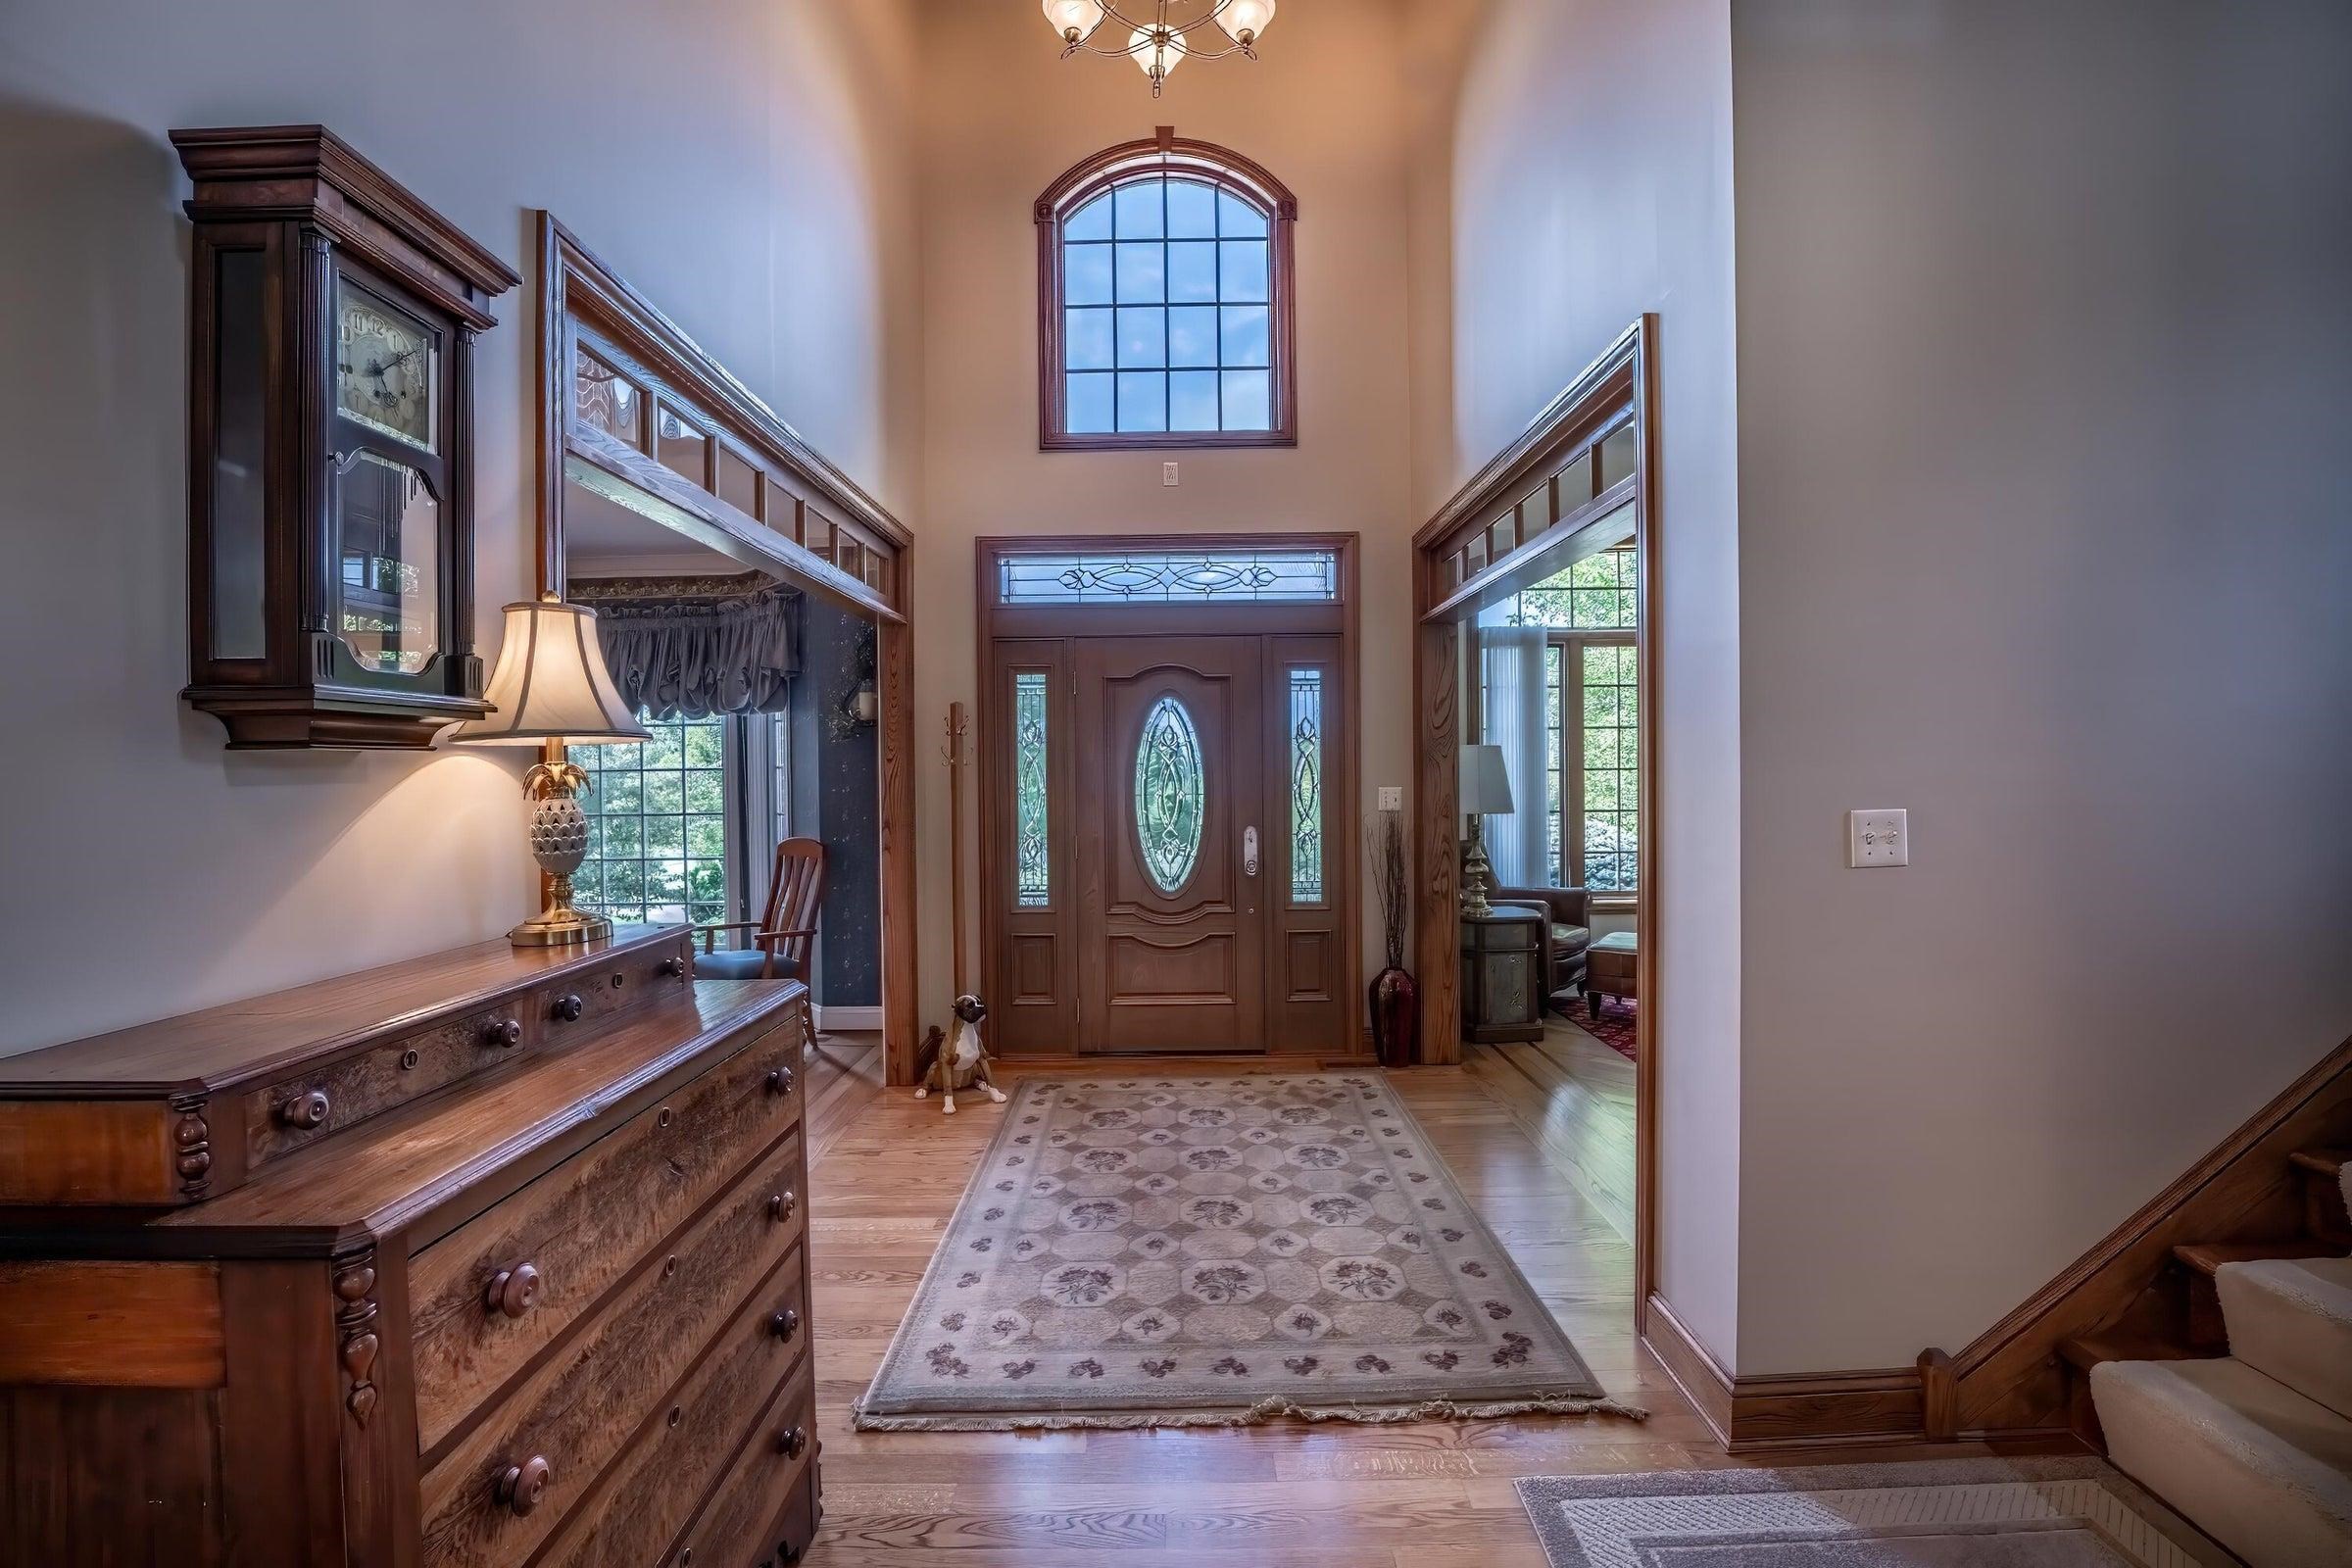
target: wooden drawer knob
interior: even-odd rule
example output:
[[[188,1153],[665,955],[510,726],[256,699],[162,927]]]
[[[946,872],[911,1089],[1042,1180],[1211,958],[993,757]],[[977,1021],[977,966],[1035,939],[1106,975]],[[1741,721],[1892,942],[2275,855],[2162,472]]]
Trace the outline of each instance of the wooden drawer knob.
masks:
[[[785,1308],[772,1314],[769,1320],[770,1333],[781,1342],[788,1342],[796,1335],[801,1324],[800,1314],[795,1309]]]
[[[658,973],[663,977],[679,977],[685,973],[686,965],[684,958],[675,956],[662,959],[658,968]]]
[[[577,1021],[584,1013],[584,1001],[580,995],[572,993],[560,997],[553,1004],[551,1010],[553,1016],[564,1022]]]
[[[312,1090],[288,1098],[276,1107],[276,1119],[286,1127],[301,1130],[315,1129],[327,1121],[331,1108],[328,1097],[322,1090]]]
[[[790,1189],[770,1197],[768,1203],[768,1213],[771,1221],[780,1222],[790,1218],[797,1209],[797,1194]]]
[[[485,1304],[488,1309],[512,1319],[521,1318],[535,1305],[542,1286],[541,1274],[532,1263],[523,1262],[511,1269],[500,1271],[493,1275],[486,1290]]]
[[[766,1079],[766,1087],[770,1093],[779,1096],[789,1095],[794,1090],[796,1079],[791,1067],[781,1066],[771,1070]]]
[[[534,1510],[543,1499],[552,1477],[552,1468],[545,1456],[533,1455],[521,1464],[508,1467],[498,1478],[495,1490],[496,1500],[517,1517],[525,1516]]]
[[[807,1446],[807,1434],[803,1427],[795,1425],[779,1433],[776,1440],[779,1452],[787,1458],[798,1458]]]
[[[492,1046],[512,1048],[519,1045],[523,1037],[523,1026],[518,1018],[510,1018],[496,1021],[486,1026],[483,1035],[484,1043]]]

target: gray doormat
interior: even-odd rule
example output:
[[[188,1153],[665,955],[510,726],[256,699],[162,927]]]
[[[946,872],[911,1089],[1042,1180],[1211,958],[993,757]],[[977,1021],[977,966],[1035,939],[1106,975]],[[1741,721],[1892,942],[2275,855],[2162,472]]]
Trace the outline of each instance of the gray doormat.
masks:
[[[2235,1560],[2106,1463],[2089,1457],[1969,1459],[1859,1465],[1700,1470],[1520,1480],[1518,1488],[1551,1568],[2222,1568]]]
[[[1278,1416],[1378,1422],[1546,1412],[1642,1414],[1609,1399],[1512,1261],[1472,1209],[1423,1133],[1377,1073],[1185,1077],[1176,1075],[1029,1080],[1018,1086],[854,1421],[862,1430],[977,1430],[1245,1425]]]

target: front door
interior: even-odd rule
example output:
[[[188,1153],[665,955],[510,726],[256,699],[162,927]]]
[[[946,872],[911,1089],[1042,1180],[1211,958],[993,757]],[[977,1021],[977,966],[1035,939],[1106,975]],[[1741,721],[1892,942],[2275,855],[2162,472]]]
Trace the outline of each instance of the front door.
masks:
[[[1268,822],[1261,645],[1254,636],[1088,638],[1077,641],[1075,656],[1075,849],[1080,1050],[1102,1053],[1254,1052],[1266,1049],[1264,994]]]
[[[978,777],[982,903],[977,985],[988,1006],[989,1050],[1009,1057],[1113,1054],[1263,1053],[1315,1061],[1360,1055],[1364,1048],[1353,694],[1352,540],[1312,536],[1208,536],[1187,541],[1054,540],[982,541]]]

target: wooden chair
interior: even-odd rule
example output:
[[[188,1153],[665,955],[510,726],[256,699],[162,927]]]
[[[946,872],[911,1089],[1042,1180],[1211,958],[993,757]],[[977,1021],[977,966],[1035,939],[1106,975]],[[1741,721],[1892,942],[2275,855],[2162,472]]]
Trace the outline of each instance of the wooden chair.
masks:
[[[696,927],[702,945],[694,959],[697,978],[782,978],[806,980],[826,876],[826,848],[819,839],[797,837],[783,840],[776,846],[769,892],[763,920],[716,923]],[[714,946],[717,934],[730,931],[747,933],[742,946],[722,951]],[[814,1049],[813,1005],[804,1011],[808,1047]]]

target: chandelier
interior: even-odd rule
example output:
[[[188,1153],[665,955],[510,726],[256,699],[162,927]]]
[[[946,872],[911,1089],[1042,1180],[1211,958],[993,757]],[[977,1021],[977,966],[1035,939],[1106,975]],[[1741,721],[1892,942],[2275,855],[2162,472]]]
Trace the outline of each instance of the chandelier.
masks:
[[[1154,0],[1148,22],[1125,15],[1116,3],[1099,3],[1095,0],[1043,0],[1043,12],[1064,43],[1062,59],[1081,52],[1107,57],[1124,56],[1135,61],[1151,79],[1154,98],[1159,96],[1167,74],[1189,57],[1213,59],[1236,53],[1255,61],[1256,43],[1277,10],[1277,0]],[[1230,42],[1212,50],[1203,50],[1191,39],[1212,21]],[[1171,21],[1170,12],[1199,8],[1200,14],[1187,21]],[[1099,45],[1091,41],[1109,23],[1108,43]],[[1126,0],[1131,8],[1140,9],[1139,0]]]

